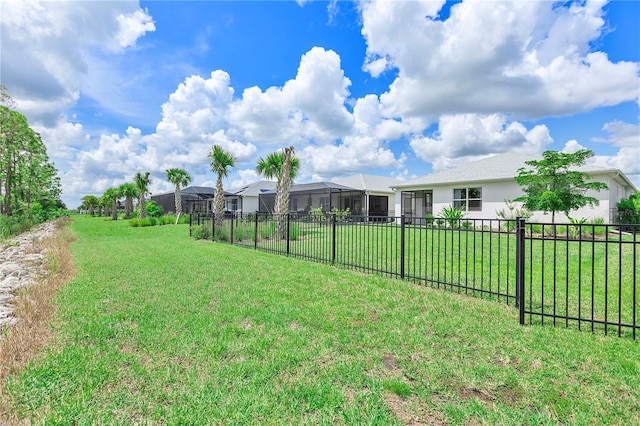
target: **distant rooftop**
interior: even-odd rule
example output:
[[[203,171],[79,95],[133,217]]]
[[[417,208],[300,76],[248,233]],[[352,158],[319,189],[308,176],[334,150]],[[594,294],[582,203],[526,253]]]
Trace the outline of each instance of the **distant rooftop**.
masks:
[[[423,177],[401,183],[393,187],[398,188],[404,188],[429,185],[440,185],[461,182],[492,181],[513,179],[517,176],[519,168],[531,168],[524,162],[528,161],[541,159],[543,157],[511,153],[507,153],[493,156],[466,164],[461,166],[427,175]],[[599,167],[588,165],[577,168],[578,170],[589,173],[603,173],[618,170]]]
[[[346,178],[336,179],[333,182],[343,185],[364,191],[382,192],[390,194],[394,192],[392,186],[403,184],[403,181],[388,177],[363,174],[357,174]]]
[[[297,192],[314,191],[323,191],[321,190],[330,191],[356,191],[357,189],[343,185],[332,182],[312,182],[314,183],[295,184],[291,186],[290,192],[293,193]],[[265,193],[275,193],[275,189],[270,191],[266,191]]]
[[[271,190],[275,190],[276,186],[276,181],[259,181],[251,184],[246,185],[239,187],[233,188],[225,192],[229,195],[246,196],[257,196],[263,193],[267,192]]]

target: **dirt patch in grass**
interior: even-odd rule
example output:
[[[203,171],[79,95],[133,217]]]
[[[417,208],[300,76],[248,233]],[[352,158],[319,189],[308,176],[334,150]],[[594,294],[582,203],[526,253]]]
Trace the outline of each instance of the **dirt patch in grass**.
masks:
[[[58,228],[54,236],[43,240],[35,244],[31,250],[35,253],[46,253],[45,268],[38,275],[34,283],[19,290],[15,302],[14,316],[18,319],[16,324],[8,328],[5,335],[0,341],[0,422],[4,425],[23,424],[6,410],[4,388],[7,378],[23,369],[48,343],[53,335],[53,331],[49,325],[56,311],[56,307],[52,302],[53,297],[60,286],[68,282],[74,274],[73,260],[69,248],[70,244],[76,239],[72,230],[66,226],[67,220],[59,220],[57,224]]]
[[[391,392],[384,393],[384,401],[389,408],[404,425],[411,426],[424,426],[429,425],[442,426],[449,424],[444,420],[445,416],[438,413],[434,410],[428,410],[426,406],[418,401],[416,397],[404,398]]]

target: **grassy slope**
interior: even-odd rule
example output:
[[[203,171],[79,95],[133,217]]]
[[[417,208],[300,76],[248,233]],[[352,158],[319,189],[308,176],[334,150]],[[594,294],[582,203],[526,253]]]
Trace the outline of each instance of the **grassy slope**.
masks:
[[[559,328],[518,326],[516,310],[503,304],[469,298],[396,281],[216,243],[189,240],[187,227],[126,228],[126,223],[81,217],[72,225],[79,240],[72,246],[78,274],[59,294],[60,313],[53,325],[59,334],[47,353],[7,383],[8,404],[19,414],[37,421],[88,424],[94,423],[241,424],[431,424],[435,423],[540,424],[640,423],[640,347],[638,342]]]

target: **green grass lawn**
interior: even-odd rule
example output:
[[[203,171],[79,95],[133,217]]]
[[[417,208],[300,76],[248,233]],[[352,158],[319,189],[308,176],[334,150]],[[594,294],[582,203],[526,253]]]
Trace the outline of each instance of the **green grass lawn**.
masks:
[[[533,323],[549,322],[629,336],[633,336],[632,324],[638,324],[640,313],[640,241],[632,235],[611,234],[605,242],[605,226],[582,226],[583,241],[566,237],[567,226],[558,226],[558,230],[566,233],[556,238],[539,238],[544,230],[548,235],[552,227],[541,228],[538,224],[528,227],[528,237],[534,229],[534,237],[525,239],[525,306],[527,311],[557,316],[557,319],[535,315],[526,319]],[[496,298],[514,304],[516,291],[516,236],[514,232],[508,233],[473,228],[453,229],[431,228],[407,225],[405,230],[404,275],[408,279],[484,298]],[[294,257],[311,258],[368,271],[382,271],[399,277],[401,273],[401,230],[398,225],[378,222],[339,224],[334,228],[330,222],[306,222],[304,218],[293,217],[290,224],[293,230],[291,242],[272,238],[275,226],[273,222],[263,221],[259,222],[257,247],[262,250],[283,253],[288,252]],[[248,221],[234,225],[234,244],[255,247],[255,221]],[[226,221],[225,235],[231,236],[230,221]],[[627,324],[619,329],[614,323]],[[610,323],[607,327],[597,321]]]
[[[61,307],[52,325],[58,334],[45,352],[6,384],[4,403],[22,417],[46,424],[399,424],[638,424],[640,420],[640,344],[636,341],[559,328],[518,325],[517,310],[504,304],[440,291],[400,281],[218,243],[189,239],[187,226],[129,228],[125,221],[112,222],[90,217],[76,217],[72,226],[78,238],[72,247],[77,270],[75,278],[61,290],[56,302]]]

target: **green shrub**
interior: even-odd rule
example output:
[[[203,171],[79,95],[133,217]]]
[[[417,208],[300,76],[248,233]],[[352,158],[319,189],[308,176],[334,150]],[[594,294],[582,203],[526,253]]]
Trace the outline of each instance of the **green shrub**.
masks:
[[[253,240],[255,231],[255,224],[250,221],[243,221],[238,224],[238,226],[234,227],[234,240],[242,241],[243,240]]]
[[[270,222],[265,225],[263,224],[260,226],[259,224],[259,235],[261,239],[267,239],[271,237],[275,234],[276,225],[275,222]]]
[[[460,225],[461,229],[466,230],[473,230],[474,228],[474,223],[471,221],[470,221],[466,220],[468,221],[463,221]]]
[[[158,218],[153,216],[152,216],[148,218],[149,226],[156,226],[158,223]]]
[[[594,225],[603,225],[601,226],[595,226],[591,227],[591,231],[593,235],[601,236],[606,235],[607,231],[607,227],[605,225],[604,227],[605,221],[606,220],[602,217],[597,217],[599,218],[594,218],[590,223]]]
[[[158,224],[161,225],[167,225],[175,223],[175,216],[171,214],[169,215],[164,215],[159,217],[158,220]]]
[[[425,216],[425,223],[426,227],[430,228],[434,226],[435,219],[433,215],[434,214],[428,214],[426,215]]]
[[[301,235],[300,226],[296,223],[290,223],[289,226],[289,239],[292,240],[297,240]]]
[[[458,208],[451,206],[446,206],[442,208],[440,213],[440,217],[444,219],[450,228],[456,228],[460,227],[461,221],[465,216],[467,214],[462,210]]]
[[[218,241],[230,241],[230,229],[226,227],[221,227],[223,228],[216,228],[215,231],[215,237],[214,239]]]
[[[587,218],[583,218],[577,219],[567,216],[571,224],[567,228],[568,237],[572,239],[584,238],[590,236],[588,227],[583,225],[587,223]]]
[[[28,216],[18,215],[10,216],[0,215],[0,234],[3,238],[7,238],[12,236],[17,235],[28,230],[32,228],[34,224],[33,218]]]
[[[336,217],[336,221],[339,222],[347,222],[351,219],[349,217],[351,213],[349,207],[348,207],[344,210],[338,210],[335,206],[332,211],[332,212]]]
[[[211,237],[211,230],[208,226],[202,225],[193,225],[191,228],[191,234],[192,238],[197,239],[210,239]]]
[[[234,240],[239,241],[241,241],[248,238],[248,234],[246,226],[241,223],[234,227]]]
[[[319,207],[315,209],[311,207],[309,213],[314,222],[323,222],[327,221],[327,218],[323,210],[322,206]]]
[[[157,203],[153,200],[151,200],[146,203],[146,206],[147,216],[156,218],[162,216],[164,213],[162,206],[157,205]]]
[[[129,226],[132,227],[144,227],[151,226],[150,218],[143,218],[141,219],[139,218],[129,219]]]

